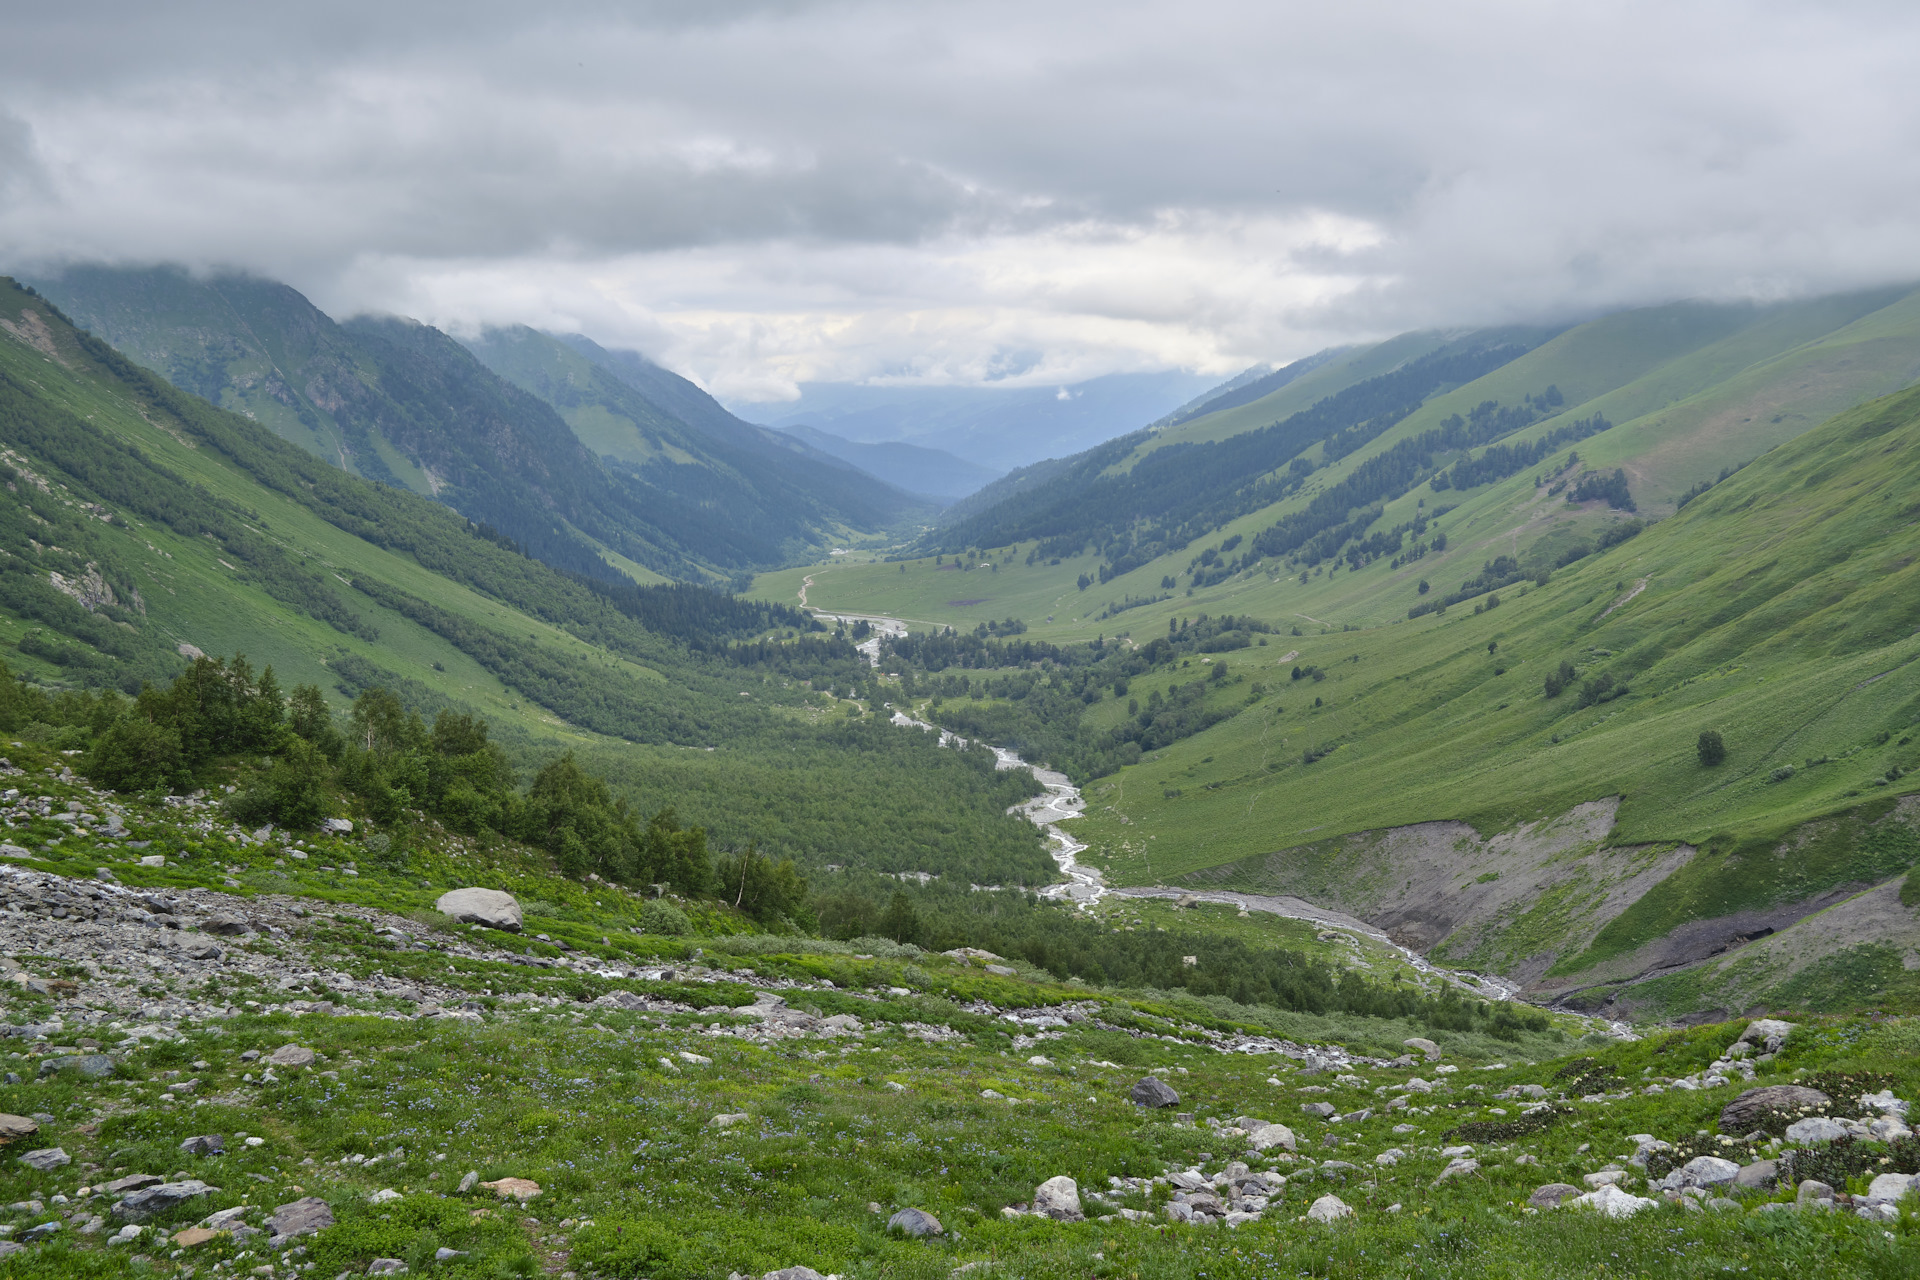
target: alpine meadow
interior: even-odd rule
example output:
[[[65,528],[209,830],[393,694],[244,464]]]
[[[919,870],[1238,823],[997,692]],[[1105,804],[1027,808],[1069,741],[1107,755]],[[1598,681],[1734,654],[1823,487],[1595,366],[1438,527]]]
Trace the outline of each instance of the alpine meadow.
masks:
[[[0,1279],[1144,1280],[1914,1277],[1920,1265],[1920,450],[1920,241],[1899,156],[1916,118],[1908,17],[1739,1],[1613,12],[1136,3],[897,8],[573,5],[550,11],[107,9],[9,15],[17,82],[0,86],[0,1251]]]

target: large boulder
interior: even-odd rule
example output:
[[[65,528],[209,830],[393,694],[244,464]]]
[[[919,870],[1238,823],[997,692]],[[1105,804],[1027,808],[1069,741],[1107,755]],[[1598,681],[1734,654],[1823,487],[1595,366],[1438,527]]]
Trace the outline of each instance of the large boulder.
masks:
[[[1824,1116],[1815,1116],[1798,1120],[1787,1126],[1785,1133],[1787,1140],[1794,1143],[1817,1143],[1832,1142],[1849,1136],[1848,1127],[1840,1122]]]
[[[1180,1099],[1176,1092],[1157,1078],[1150,1076],[1137,1081],[1130,1090],[1129,1097],[1137,1105],[1148,1108],[1164,1108],[1177,1105]]]
[[[1744,1091],[1724,1107],[1718,1123],[1723,1133],[1742,1135],[1778,1122],[1782,1115],[1797,1116],[1823,1111],[1832,1104],[1829,1096],[1816,1089],[1795,1085],[1771,1085]]]
[[[1084,1217],[1076,1181],[1064,1174],[1047,1180],[1036,1188],[1032,1204],[1034,1213],[1061,1221],[1081,1221]]]
[[[297,1068],[311,1065],[316,1059],[316,1052],[312,1048],[293,1044],[285,1044],[267,1056],[264,1061],[271,1066],[286,1068]]]
[[[61,1147],[50,1147],[26,1152],[17,1158],[19,1162],[39,1172],[47,1172],[71,1164],[71,1158]]]
[[[1748,1025],[1735,1043],[1757,1044],[1766,1053],[1777,1053],[1796,1024],[1776,1019],[1757,1019]]]
[[[1754,1162],[1744,1166],[1739,1170],[1734,1179],[1734,1186],[1744,1190],[1755,1190],[1771,1188],[1778,1178],[1778,1161],[1769,1159]]]
[[[1873,1178],[1865,1198],[1869,1202],[1897,1202],[1920,1183],[1920,1176],[1900,1173],[1884,1173]]]
[[[125,1222],[141,1223],[192,1199],[209,1194],[219,1189],[196,1179],[189,1179],[176,1182],[166,1182],[130,1193],[112,1208],[113,1217]]]
[[[38,1132],[39,1124],[29,1117],[4,1113],[0,1113],[0,1145],[5,1145],[21,1139],[34,1136]]]
[[[502,891],[473,887],[450,890],[436,901],[436,907],[443,913],[459,921],[515,933],[521,932],[523,919],[520,905],[513,896]]]
[[[1404,1046],[1418,1051],[1430,1062],[1439,1060],[1443,1054],[1436,1043],[1423,1037],[1413,1037],[1403,1041]]]
[[[56,1055],[42,1059],[37,1074],[38,1078],[42,1079],[70,1069],[85,1079],[101,1079],[113,1075],[116,1067],[115,1060],[107,1054]]]

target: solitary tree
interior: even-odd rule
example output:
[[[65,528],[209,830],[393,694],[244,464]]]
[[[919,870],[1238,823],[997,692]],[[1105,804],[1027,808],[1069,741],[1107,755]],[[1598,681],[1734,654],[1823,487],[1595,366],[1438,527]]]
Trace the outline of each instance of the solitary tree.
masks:
[[[1725,760],[1727,751],[1722,735],[1716,730],[1709,729],[1701,731],[1697,743],[1698,758],[1703,766],[1716,766]]]

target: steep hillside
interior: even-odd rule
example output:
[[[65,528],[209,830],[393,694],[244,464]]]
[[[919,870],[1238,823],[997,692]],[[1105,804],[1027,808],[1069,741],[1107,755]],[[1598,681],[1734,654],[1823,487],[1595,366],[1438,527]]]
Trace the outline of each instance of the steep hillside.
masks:
[[[1292,894],[1363,917],[1434,956],[1507,973],[1547,997],[1687,1012],[1744,1007],[1802,989],[1872,990],[1920,958],[1920,921],[1901,899],[1901,877],[1920,860],[1920,825],[1908,801],[1920,763],[1920,540],[1920,389],[1857,407],[1766,452],[1653,525],[1615,513],[1568,511],[1562,468],[1534,468],[1504,483],[1504,536],[1495,542],[1454,513],[1440,516],[1473,566],[1443,579],[1428,560],[1394,568],[1433,579],[1416,617],[1365,628],[1261,604],[1316,589],[1293,578],[1226,596],[1230,617],[1173,591],[1066,626],[1021,621],[1045,570],[1018,547],[989,556],[815,570],[809,604],[939,621],[965,605],[983,621],[972,641],[895,643],[931,718],[1094,778],[1077,834],[1112,881]],[[1386,574],[1343,560],[1308,583]],[[1726,746],[1725,761],[1704,763],[1699,740],[1709,730]],[[1530,551],[1510,531],[1555,525]],[[1869,331],[1900,314],[1900,302],[1869,314]],[[1097,626],[1107,640],[1069,642]],[[1611,430],[1578,443],[1596,452]]]
[[[791,449],[762,449],[792,466],[798,486],[810,480],[809,466],[827,480],[823,498],[790,490],[762,493],[732,460],[684,450],[673,466],[608,468],[546,402],[493,374],[445,334],[402,319],[361,318],[339,326],[284,285],[243,277],[193,278],[178,270],[81,267],[41,284],[45,293],[89,328],[181,386],[253,418],[286,438],[360,475],[435,498],[505,534],[548,563],[593,576],[706,579],[776,563],[896,519],[912,505],[903,496],[821,457],[795,459]],[[629,405],[628,410],[663,427],[674,419],[651,406]]]
[[[187,665],[183,653],[246,654],[256,667],[271,664],[283,689],[314,683],[333,699],[384,686],[429,717],[443,708],[486,715],[523,769],[572,748],[645,813],[667,807],[708,828],[721,846],[878,871],[954,872],[987,883],[1044,880],[1050,869],[1030,826],[1004,811],[1032,791],[1028,776],[996,773],[989,753],[953,751],[884,723],[867,663],[845,637],[805,633],[805,619],[689,586],[633,588],[566,575],[524,555],[437,502],[353,477],[241,417],[217,410],[147,374],[10,282],[0,286],[0,405],[8,470],[0,497],[6,556],[0,578],[0,645],[12,670],[48,687],[138,689],[143,679],[162,682]],[[26,736],[55,741],[66,730],[46,724]]]

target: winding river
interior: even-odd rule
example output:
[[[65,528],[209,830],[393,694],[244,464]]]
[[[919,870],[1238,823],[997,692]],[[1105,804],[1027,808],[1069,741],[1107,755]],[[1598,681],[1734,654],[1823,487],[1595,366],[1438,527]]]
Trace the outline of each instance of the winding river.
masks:
[[[1442,980],[1487,999],[1506,1000],[1515,998],[1520,988],[1498,976],[1435,968],[1417,953],[1399,945],[1381,931],[1352,916],[1285,895],[1267,895],[1221,890],[1199,891],[1168,886],[1107,886],[1099,869],[1079,862],[1077,856],[1089,846],[1069,835],[1060,825],[1085,813],[1085,798],[1065,774],[1029,763],[1008,749],[993,747],[999,769],[1028,769],[1045,789],[1044,793],[1009,810],[1023,814],[1046,834],[1049,851],[1064,880],[1039,890],[1042,897],[1071,902],[1088,910],[1105,897],[1136,899],[1168,899],[1187,904],[1210,903],[1234,905],[1244,912],[1259,912],[1313,923],[1325,929],[1361,936],[1392,949],[1416,972]],[[873,635],[856,647],[877,667],[884,637],[908,634],[907,622],[887,616],[831,613],[808,606],[821,619],[850,623],[865,621],[873,628]],[[967,740],[886,704],[893,724],[939,733],[941,745],[966,746]],[[805,587],[813,584],[809,576],[800,595],[805,607]]]

